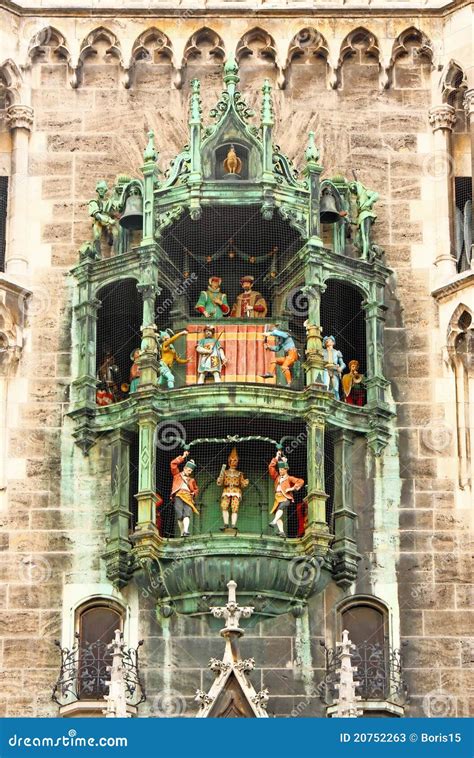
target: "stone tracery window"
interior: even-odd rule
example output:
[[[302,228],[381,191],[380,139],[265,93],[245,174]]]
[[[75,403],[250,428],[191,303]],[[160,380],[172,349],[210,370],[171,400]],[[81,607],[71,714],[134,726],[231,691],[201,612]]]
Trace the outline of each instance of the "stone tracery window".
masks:
[[[112,659],[108,646],[114,638],[116,629],[123,630],[123,610],[114,604],[98,600],[94,600],[79,608],[76,614],[76,621],[79,651],[78,666],[78,692],[80,699],[99,699],[109,692],[106,683],[109,678],[108,668],[111,664]]]

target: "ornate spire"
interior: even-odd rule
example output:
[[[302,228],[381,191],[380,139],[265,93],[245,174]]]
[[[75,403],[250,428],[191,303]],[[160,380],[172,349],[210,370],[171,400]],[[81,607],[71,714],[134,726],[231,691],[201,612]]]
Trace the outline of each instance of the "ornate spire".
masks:
[[[239,73],[239,68],[235,59],[232,54],[224,65],[224,75],[223,79],[225,84],[227,85],[233,84],[235,90],[235,86],[240,80]],[[228,85],[227,89],[230,89]]]
[[[202,111],[200,91],[200,81],[197,79],[193,79],[191,82],[190,114],[190,125],[197,124],[201,124],[201,117]]]
[[[271,94],[272,89],[268,78],[264,80],[264,83],[262,89],[263,96],[262,100],[261,117],[261,122],[263,126],[274,126],[273,108],[273,104]]]
[[[145,148],[143,156],[144,158],[144,162],[147,163],[156,162],[158,157],[155,147],[154,138],[154,131],[150,130],[148,133],[148,142]]]
[[[268,690],[264,689],[257,693],[247,676],[255,667],[255,660],[251,658],[242,660],[238,648],[238,639],[245,634],[239,626],[240,617],[249,618],[253,613],[255,608],[239,606],[236,599],[236,581],[230,580],[227,585],[228,589],[228,603],[222,607],[211,607],[210,611],[215,618],[225,618],[225,625],[221,631],[221,635],[226,639],[225,648],[223,659],[211,658],[208,665],[210,670],[215,674],[216,678],[208,693],[197,689],[195,700],[200,706],[197,718],[227,716],[269,718],[266,709],[269,697]],[[235,697],[238,692],[240,697]]]
[[[320,156],[319,150],[316,146],[315,141],[315,133],[311,130],[308,135],[308,144],[305,153],[305,158],[308,165],[313,164],[318,164]]]
[[[356,718],[363,715],[363,711],[357,703],[362,699],[355,693],[358,682],[354,680],[353,673],[357,671],[357,667],[352,667],[351,657],[351,653],[355,646],[350,642],[348,630],[344,630],[342,634],[342,642],[336,644],[340,651],[339,657],[340,663],[340,667],[336,672],[339,676],[339,683],[334,684],[338,692],[338,697],[336,701],[336,708],[332,716],[334,718]]]
[[[127,718],[131,716],[127,711],[127,705],[126,696],[127,692],[123,665],[124,649],[123,636],[120,630],[115,630],[115,636],[113,641],[108,647],[112,655],[112,664],[109,668],[110,672],[110,679],[108,683],[110,693],[103,698],[107,701],[107,707],[104,712],[105,718]]]

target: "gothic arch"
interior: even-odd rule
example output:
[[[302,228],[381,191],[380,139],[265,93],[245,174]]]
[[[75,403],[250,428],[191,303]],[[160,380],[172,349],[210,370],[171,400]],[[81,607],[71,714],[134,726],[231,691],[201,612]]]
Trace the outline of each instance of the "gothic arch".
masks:
[[[448,325],[447,342],[448,357],[454,374],[455,388],[457,456],[458,466],[458,479],[460,488],[464,490],[472,486],[472,463],[474,436],[469,411],[474,400],[472,396],[473,390],[474,356],[474,321],[472,309],[461,302],[454,311]]]
[[[132,62],[147,61],[154,63],[160,63],[163,59],[171,61],[173,55],[171,42],[168,36],[155,27],[151,27],[145,31],[135,40],[132,50]]]
[[[259,58],[262,60],[275,62],[276,58],[276,45],[272,36],[260,27],[255,27],[243,35],[237,44],[236,53],[236,59],[238,63],[255,55],[254,59]]]
[[[376,62],[380,70],[380,49],[378,41],[375,35],[366,28],[361,26],[351,31],[344,39],[341,45],[337,69],[337,82],[339,87],[343,84],[342,79],[342,72],[348,61],[352,59],[355,65],[370,64]],[[365,86],[367,85],[366,79],[361,79],[361,83]]]
[[[421,32],[418,28],[411,26],[399,34],[393,44],[390,62],[386,70],[385,88],[391,85],[395,78],[395,85],[397,85],[395,74],[398,66],[403,65],[403,62],[409,61],[411,67],[419,67],[425,64],[432,64],[433,58],[433,46],[431,41],[425,33]]]
[[[12,59],[6,59],[0,67],[0,110],[5,109],[14,104],[17,104],[20,100],[20,90],[22,82],[22,76],[17,66]]]
[[[198,63],[202,64],[209,63],[221,63],[225,57],[224,41],[216,32],[208,27],[203,27],[197,31],[191,36],[186,44],[183,56],[183,64],[187,64]],[[207,60],[204,54],[207,50]]]
[[[118,59],[122,63],[122,55],[118,39],[114,33],[105,27],[101,26],[91,31],[83,41],[81,47],[81,51],[79,57],[79,61],[83,64],[86,59],[97,55],[97,51],[96,47],[99,42],[105,42],[108,46],[106,50],[106,54]]]
[[[46,26],[34,35],[29,44],[28,51],[29,60],[33,63],[40,59],[45,58],[49,54],[50,58],[54,56],[57,61],[70,61],[71,55],[66,43],[64,35],[58,30],[51,26]]]
[[[466,89],[467,85],[465,73],[461,65],[452,58],[445,66],[442,72],[439,85],[442,102],[447,104],[454,105],[455,98],[458,91]]]
[[[293,64],[320,64],[326,74],[327,70],[329,51],[328,43],[322,34],[313,27],[305,27],[296,33],[289,45],[284,71],[285,81],[291,66],[292,68]]]

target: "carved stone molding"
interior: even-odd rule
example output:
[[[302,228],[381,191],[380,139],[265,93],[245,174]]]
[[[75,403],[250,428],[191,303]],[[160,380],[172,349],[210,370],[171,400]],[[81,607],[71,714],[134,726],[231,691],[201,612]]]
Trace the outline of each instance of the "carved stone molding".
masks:
[[[442,129],[452,131],[456,122],[455,108],[447,104],[432,107],[429,112],[429,121],[433,132]]]
[[[11,105],[7,111],[7,121],[8,125],[11,130],[18,129],[24,129],[31,131],[33,124],[34,111],[31,107],[19,104],[17,105]]]
[[[464,97],[464,107],[468,118],[473,119],[474,117],[474,88],[466,90]]]

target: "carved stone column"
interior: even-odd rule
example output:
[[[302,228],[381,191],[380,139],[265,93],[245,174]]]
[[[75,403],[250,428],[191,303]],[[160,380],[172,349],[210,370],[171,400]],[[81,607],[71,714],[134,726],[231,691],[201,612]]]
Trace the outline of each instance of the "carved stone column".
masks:
[[[444,104],[430,108],[429,119],[433,134],[434,149],[432,173],[434,177],[436,232],[435,264],[437,271],[437,279],[442,283],[456,274],[456,262],[453,253],[453,219],[454,207],[451,144],[451,135],[456,119],[455,110],[451,105]]]
[[[138,503],[138,516],[137,531],[144,531],[157,533],[156,524],[156,461],[155,432],[157,424],[157,414],[150,410],[144,410],[140,412],[138,423],[139,427],[139,471],[138,492],[136,496]]]
[[[308,525],[306,534],[314,532],[329,532],[326,520],[326,505],[327,495],[325,491],[324,462],[324,443],[325,421],[324,416],[311,412],[306,416],[307,430],[307,475]]]
[[[357,551],[355,530],[356,514],[352,509],[353,499],[353,472],[352,451],[354,440],[354,433],[345,429],[339,429],[334,432],[334,508],[333,512],[335,540],[333,544],[333,549],[335,554],[334,577],[338,584],[345,587],[349,586],[357,575],[357,565],[360,557]]]
[[[131,434],[122,429],[117,429],[111,435],[111,506],[107,514],[108,528],[107,548],[104,557],[107,567],[107,575],[110,580],[119,587],[125,585],[129,577],[129,555],[131,548],[131,544],[129,540],[130,510],[130,452]]]
[[[367,351],[367,367],[368,379],[366,384],[367,390],[367,406],[373,406],[378,405],[385,402],[385,389],[387,385],[387,381],[383,375],[384,329],[386,306],[378,300],[371,300],[366,302],[362,306],[365,312]]]
[[[302,290],[308,300],[308,317],[305,325],[307,337],[306,348],[306,360],[304,365],[306,372],[306,382],[308,386],[316,383],[323,384],[323,378],[324,366],[320,317],[321,296],[327,288],[322,281],[322,272],[316,245],[315,247],[310,240],[301,253],[304,267],[305,284]]]
[[[8,241],[6,255],[6,270],[8,274],[24,276],[27,272],[28,264],[27,244],[28,195],[28,164],[29,136],[33,123],[33,109],[25,105],[13,105],[8,108],[7,115],[7,120],[12,136],[12,147],[11,176],[9,192],[9,212]]]

